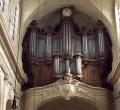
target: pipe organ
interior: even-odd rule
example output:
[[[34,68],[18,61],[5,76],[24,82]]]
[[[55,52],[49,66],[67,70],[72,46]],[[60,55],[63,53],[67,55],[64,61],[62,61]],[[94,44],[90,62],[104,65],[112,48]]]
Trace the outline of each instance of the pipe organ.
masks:
[[[30,56],[34,56],[33,57],[37,56],[37,49],[38,51],[37,46],[37,44],[36,46],[37,42],[37,35],[38,31],[37,33],[37,27],[36,29],[34,28],[31,29],[30,38]]]
[[[30,33],[30,42],[29,40],[30,46],[29,50],[30,52],[30,56],[33,57],[40,59],[48,60],[50,58],[52,62],[53,59],[54,65],[54,71],[57,75],[57,76],[62,73],[66,72],[70,72],[71,68],[71,64],[72,66],[74,61],[75,63],[74,70],[75,73],[80,74],[77,76],[82,76],[82,59],[96,59],[102,57],[104,57],[105,44],[104,37],[104,33],[101,28],[95,33],[88,33],[87,31],[87,27],[86,29],[82,29],[82,32],[80,33],[75,33],[72,24],[73,23],[68,20],[67,22],[65,21],[63,21],[59,32],[61,32],[57,34],[59,35],[55,35],[55,33],[39,33],[39,29],[35,27],[34,29],[32,26]],[[59,65],[64,65],[65,67],[66,68],[61,68],[64,67]],[[62,71],[60,74],[60,70],[62,70]],[[85,28],[84,26],[83,28]]]
[[[70,16],[66,15],[61,17],[61,22],[60,20],[59,27],[60,27],[58,32],[54,32],[54,27],[51,27],[52,29],[46,28],[49,31],[45,31],[43,32],[37,27],[37,23],[35,24],[31,24],[29,29],[28,32],[27,39],[24,43],[28,45],[29,49],[28,48],[29,52],[28,53],[29,59],[34,59],[40,62],[40,63],[45,62],[49,62],[51,66],[52,69],[53,67],[53,72],[54,76],[58,77],[62,77],[64,74],[65,73],[71,73],[76,77],[81,78],[84,76],[82,71],[86,64],[86,61],[90,62],[92,60],[98,61],[97,60],[102,58],[103,60],[105,57],[106,52],[105,54],[106,45],[105,36],[104,27],[102,23],[96,24],[96,28],[91,31],[88,30],[90,29],[84,26],[79,26],[79,30],[81,31],[77,32],[75,31],[74,22],[74,18],[73,20],[70,14]],[[94,66],[90,66],[88,67],[92,67]]]
[[[65,55],[71,55],[71,42],[72,32],[72,28],[70,23],[64,23],[62,27],[62,43],[61,41],[62,47],[62,53]]]
[[[105,53],[105,40],[104,36],[103,27],[100,26],[98,32],[98,42],[99,52],[99,56],[103,57]]]

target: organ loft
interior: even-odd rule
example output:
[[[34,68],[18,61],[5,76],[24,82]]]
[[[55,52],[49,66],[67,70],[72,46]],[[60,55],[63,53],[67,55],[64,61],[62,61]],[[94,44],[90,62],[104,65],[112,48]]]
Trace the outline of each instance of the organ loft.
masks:
[[[70,73],[74,79],[75,79],[83,83],[93,86],[97,86],[112,89],[110,85],[108,84],[107,83],[107,77],[110,71],[111,71],[112,63],[112,54],[111,50],[112,46],[108,32],[103,23],[99,20],[95,20],[91,17],[87,15],[77,11],[74,7],[65,7],[63,8],[58,10],[49,15],[46,15],[44,18],[38,19],[37,18],[31,22],[26,32],[23,43],[23,50],[22,54],[23,66],[24,70],[28,77],[28,81],[23,87],[23,89],[42,86],[52,83],[60,79],[63,79],[66,73]],[[48,22],[45,25],[44,21]]]

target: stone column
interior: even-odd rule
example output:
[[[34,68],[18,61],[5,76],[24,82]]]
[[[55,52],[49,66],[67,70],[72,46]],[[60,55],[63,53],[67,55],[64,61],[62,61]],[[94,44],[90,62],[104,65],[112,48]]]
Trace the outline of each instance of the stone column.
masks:
[[[114,96],[115,102],[116,110],[120,110],[120,77],[118,80],[114,85]]]
[[[14,97],[14,93],[13,88],[8,79],[7,78],[6,72],[5,74],[3,70],[0,66],[0,110],[6,110],[6,105],[8,100],[11,101],[11,104]]]
[[[4,74],[0,66],[0,110],[4,110],[2,109],[3,107],[3,95],[4,83]]]

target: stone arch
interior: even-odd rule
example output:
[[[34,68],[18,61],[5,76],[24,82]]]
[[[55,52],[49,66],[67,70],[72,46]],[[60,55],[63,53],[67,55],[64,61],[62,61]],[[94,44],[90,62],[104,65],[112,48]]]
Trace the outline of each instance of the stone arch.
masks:
[[[89,100],[87,100],[83,98],[75,97],[70,100],[71,101],[66,101],[65,99],[60,97],[56,97],[56,98],[49,99],[45,101],[43,101],[43,102],[38,104],[36,110],[44,110],[45,106],[47,105],[49,108],[50,103],[53,104],[54,104],[55,101],[57,104],[57,105],[54,105],[55,107],[60,104],[62,102],[63,102],[62,105],[64,104],[64,106],[67,106],[69,108],[70,105],[72,105],[72,107],[78,106],[77,107],[76,109],[80,109],[81,110],[82,107],[82,110],[87,109],[87,108],[89,105],[89,109],[94,110],[100,110],[99,106],[98,108],[97,105],[95,103]],[[87,104],[88,106],[84,106],[83,104]],[[81,107],[81,108],[78,107],[82,106]]]
[[[112,48],[113,54],[113,62],[116,57],[117,52],[118,48],[117,50],[117,43],[118,45],[117,40],[118,42],[117,37],[114,24],[109,18],[111,18],[105,14],[107,13],[103,13],[102,17],[100,16],[101,10],[100,6],[98,6],[91,0],[86,4],[90,4],[89,5],[88,7],[84,4],[87,2],[81,2],[81,0],[77,1],[78,2],[74,2],[71,0],[68,4],[68,0],[67,2],[66,0],[62,2],[63,1],[61,1],[57,3],[53,1],[51,4],[50,1],[46,0],[47,1],[40,0],[39,7],[37,6],[39,5],[37,5],[31,9],[29,10],[32,11],[27,14],[25,14],[24,12],[22,21],[21,36],[21,40],[20,44],[22,45],[23,39],[27,28],[32,20],[37,19],[38,9],[39,11],[39,19],[40,19],[44,16],[55,11],[56,10],[62,7],[69,6],[71,5],[75,7],[79,11],[84,13],[87,14],[95,19],[99,19],[104,23],[107,28],[110,35],[111,40],[113,45],[113,50]],[[22,50],[20,50],[20,54],[22,54]],[[93,9],[92,10],[88,8],[89,7]],[[37,1],[38,0],[34,1],[37,2]],[[27,16],[24,16],[25,15]]]
[[[25,99],[26,105],[24,106],[24,110],[29,110],[27,109],[32,110],[34,107],[35,109],[36,110],[41,106],[44,104],[45,104],[53,100],[60,99],[58,98],[65,100],[63,96],[61,96],[61,93],[57,86],[56,87],[57,82],[52,84],[51,84],[47,86],[42,87],[44,88],[38,87],[29,89],[25,91],[24,96],[25,97],[27,98]],[[109,107],[109,93],[106,89],[100,88],[97,87],[97,88],[92,87],[88,85],[81,83],[79,87],[78,86],[78,91],[76,93],[71,99],[71,100],[74,99],[79,99],[85,101],[86,101],[91,104],[95,107],[95,106],[100,109],[97,110],[107,110]],[[102,109],[101,107],[102,105]]]

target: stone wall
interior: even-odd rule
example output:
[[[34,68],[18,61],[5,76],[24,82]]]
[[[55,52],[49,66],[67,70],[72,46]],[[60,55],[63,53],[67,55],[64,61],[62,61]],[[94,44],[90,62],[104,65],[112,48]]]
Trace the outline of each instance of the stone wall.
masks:
[[[42,87],[37,87],[29,89],[25,91],[22,98],[24,100],[23,109],[21,110],[33,110],[34,107],[35,109],[36,110],[44,103],[47,103],[48,102],[55,99],[55,98],[59,98],[61,97],[66,99],[66,95],[64,95],[64,93],[66,90],[65,91],[63,90],[67,88],[66,87],[61,89],[62,86],[65,86],[60,84],[62,81],[60,80],[50,85]],[[81,83],[82,82],[77,82],[78,86],[76,86],[76,91],[74,95],[71,96],[74,97],[75,97],[79,99],[79,98],[87,101],[96,107],[98,110],[112,110],[112,109],[110,109],[110,99],[111,101],[110,97],[111,93],[107,90],[103,88],[98,87],[94,87]],[[72,100],[72,99],[73,98],[69,99]],[[116,110],[114,108],[113,110]]]

